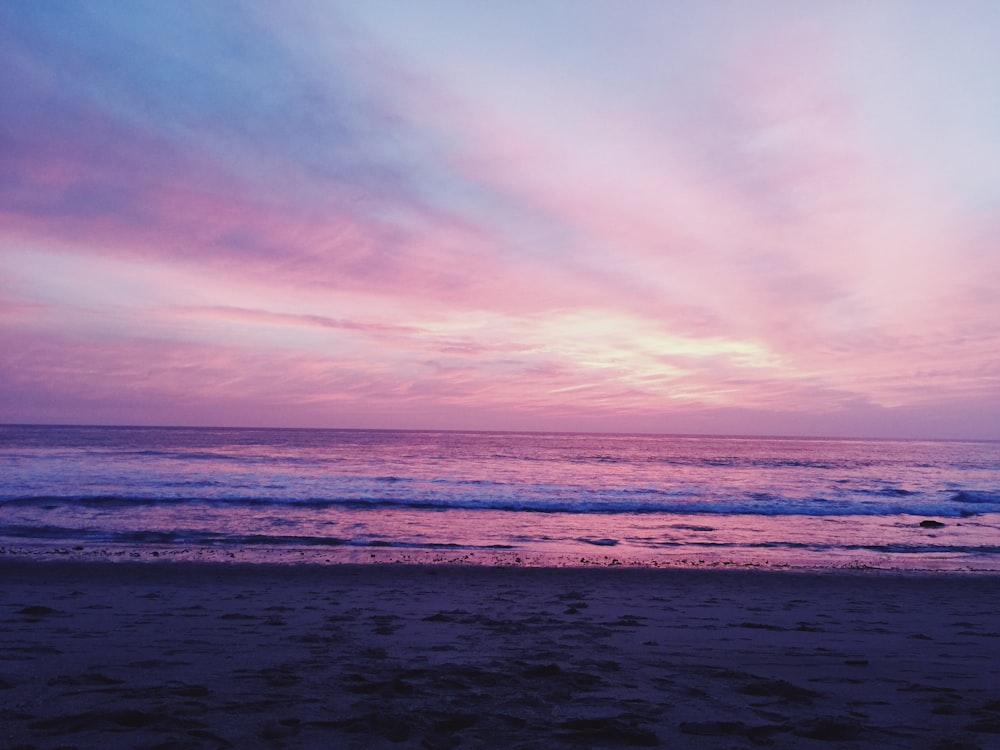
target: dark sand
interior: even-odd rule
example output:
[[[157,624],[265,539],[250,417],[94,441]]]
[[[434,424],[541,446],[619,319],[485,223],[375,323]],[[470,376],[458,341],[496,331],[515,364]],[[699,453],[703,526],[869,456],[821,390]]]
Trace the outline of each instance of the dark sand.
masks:
[[[1000,748],[1000,580],[995,577],[611,569],[538,569],[396,566],[279,567],[182,564],[30,563],[0,560],[0,747],[63,748],[603,747],[748,748]]]

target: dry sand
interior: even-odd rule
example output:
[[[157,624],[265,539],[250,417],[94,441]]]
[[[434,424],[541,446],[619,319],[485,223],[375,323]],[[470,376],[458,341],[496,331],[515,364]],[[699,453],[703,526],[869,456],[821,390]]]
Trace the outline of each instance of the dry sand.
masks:
[[[605,569],[600,570],[395,566],[276,567],[184,564],[0,563],[0,746],[12,748],[610,747],[657,746],[684,748],[1000,748],[1000,580],[994,577]]]

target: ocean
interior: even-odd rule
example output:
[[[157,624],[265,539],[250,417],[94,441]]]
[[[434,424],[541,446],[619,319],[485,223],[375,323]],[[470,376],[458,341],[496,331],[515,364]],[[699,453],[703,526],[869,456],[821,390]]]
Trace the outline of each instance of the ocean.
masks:
[[[496,565],[732,567],[1000,572],[1000,442],[916,441],[541,433],[112,427],[0,426],[0,556],[164,561],[195,560],[290,563],[443,563]]]

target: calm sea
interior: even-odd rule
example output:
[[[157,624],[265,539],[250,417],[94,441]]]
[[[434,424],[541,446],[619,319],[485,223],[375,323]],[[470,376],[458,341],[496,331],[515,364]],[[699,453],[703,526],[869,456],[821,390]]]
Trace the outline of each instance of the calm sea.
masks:
[[[2,555],[156,560],[191,559],[289,562],[445,562],[474,564],[736,566],[1000,571],[1000,443],[469,432],[0,426],[0,548]]]

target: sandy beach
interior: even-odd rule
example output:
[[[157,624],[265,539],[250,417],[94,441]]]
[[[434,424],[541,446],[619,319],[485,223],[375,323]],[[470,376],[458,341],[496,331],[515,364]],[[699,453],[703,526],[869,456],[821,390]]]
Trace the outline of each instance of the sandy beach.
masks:
[[[446,566],[303,566],[26,562],[0,560],[0,745],[11,748],[648,747],[722,748],[767,747],[991,748],[1000,744],[1000,585],[995,577],[686,570],[489,568]]]

